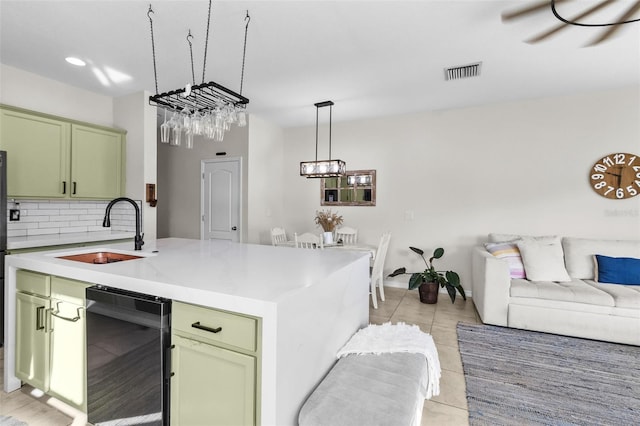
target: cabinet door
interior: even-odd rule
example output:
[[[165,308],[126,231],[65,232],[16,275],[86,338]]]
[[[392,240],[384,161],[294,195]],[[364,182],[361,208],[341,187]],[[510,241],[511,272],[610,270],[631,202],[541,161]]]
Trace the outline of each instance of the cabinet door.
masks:
[[[118,197],[123,195],[124,184],[123,173],[123,134],[74,124],[72,128],[71,159],[71,187],[70,191],[71,197],[84,198],[94,198],[109,199]]]
[[[49,393],[61,399],[82,411],[86,413],[86,336],[85,289],[92,284],[74,280],[53,276],[51,282],[50,372]]]
[[[174,346],[172,354],[171,403],[171,424],[175,426],[185,426],[198,424],[212,426],[255,425],[255,415],[256,361],[254,357],[220,348],[212,345],[173,335],[172,340]]]
[[[66,197],[69,189],[68,185],[70,124],[61,121],[3,109],[1,113],[0,149],[7,151],[7,191],[9,197],[36,197],[57,198]]]
[[[85,329],[86,319],[84,307],[60,300],[51,299],[51,324],[49,390],[50,394],[61,399],[82,411],[86,412],[86,386]]]
[[[16,377],[40,390],[47,391],[49,386],[49,366],[50,344],[47,316],[50,305],[49,299],[19,292],[16,295]]]

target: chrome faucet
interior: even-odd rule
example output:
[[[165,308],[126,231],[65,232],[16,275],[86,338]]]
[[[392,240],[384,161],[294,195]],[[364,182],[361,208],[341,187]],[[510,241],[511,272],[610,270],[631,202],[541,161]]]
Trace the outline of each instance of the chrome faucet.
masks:
[[[122,201],[126,201],[130,203],[134,206],[136,218],[136,233],[134,241],[135,246],[135,250],[141,250],[144,243],[143,238],[144,234],[141,233],[141,217],[140,210],[136,202],[130,198],[122,197],[118,197],[120,198],[113,199],[108,205],[106,209],[105,216],[103,222],[103,227],[110,227],[110,213],[112,206],[118,202]]]

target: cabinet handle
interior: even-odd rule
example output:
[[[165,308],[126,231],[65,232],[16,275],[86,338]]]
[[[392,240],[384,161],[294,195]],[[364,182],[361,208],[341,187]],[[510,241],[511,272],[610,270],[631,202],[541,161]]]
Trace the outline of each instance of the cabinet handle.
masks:
[[[76,195],[76,190],[77,184],[74,180],[73,185],[72,195]]]
[[[62,194],[66,194],[66,181],[61,182],[63,183],[63,187]]]
[[[58,307],[61,302],[57,302],[55,311],[53,310],[51,311],[51,315],[52,315],[63,320],[72,322],[76,322],[81,319],[81,311],[82,307],[78,307],[76,317],[71,318],[62,316],[63,315],[59,315],[59,307]]]
[[[206,331],[213,333],[219,333],[221,330],[222,332],[222,327],[213,328],[206,326],[200,324],[200,322],[196,322],[191,325],[194,328],[200,329]]]
[[[44,313],[45,307],[43,306],[39,306],[36,310],[36,330],[41,330],[45,329],[44,318]]]

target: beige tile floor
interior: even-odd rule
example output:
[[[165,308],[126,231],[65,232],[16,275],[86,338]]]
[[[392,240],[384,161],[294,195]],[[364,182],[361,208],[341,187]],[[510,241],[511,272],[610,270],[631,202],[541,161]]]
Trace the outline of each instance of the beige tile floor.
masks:
[[[440,385],[440,395],[425,402],[423,411],[422,426],[468,425],[468,415],[464,380],[455,327],[458,322],[480,323],[471,299],[464,301],[458,297],[453,305],[446,294],[440,294],[438,304],[430,305],[420,303],[417,291],[409,291],[402,289],[386,287],[386,302],[379,302],[379,309],[370,308],[370,323],[380,324],[389,321],[393,323],[401,322],[416,324],[424,331],[432,335],[437,347],[442,368],[442,375]],[[85,425],[86,416],[78,415],[53,398],[32,395],[33,388],[24,385],[21,390],[8,394],[0,390],[0,414],[22,420],[32,426],[50,426]],[[0,362],[0,387],[2,382],[2,362]],[[3,359],[3,350],[0,348],[0,361]]]

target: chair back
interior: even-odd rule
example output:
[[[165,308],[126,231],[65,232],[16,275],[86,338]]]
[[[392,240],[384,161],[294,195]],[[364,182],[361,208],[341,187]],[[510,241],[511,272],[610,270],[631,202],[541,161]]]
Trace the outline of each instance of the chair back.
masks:
[[[304,233],[299,236],[296,232],[294,235],[295,243],[296,248],[314,249],[324,249],[322,237],[311,233]]]
[[[276,246],[277,245],[282,243],[286,243],[287,241],[286,233],[284,228],[275,227],[271,229],[271,237],[272,245]]]
[[[374,261],[371,273],[371,277],[374,279],[378,277],[382,277],[383,268],[390,240],[391,234],[390,232],[386,232],[381,236]]]
[[[342,241],[343,245],[352,245],[357,244],[358,238],[358,230],[354,228],[348,227],[342,227],[337,229],[335,233],[335,241],[338,242]]]

